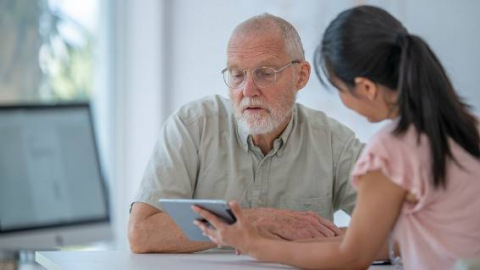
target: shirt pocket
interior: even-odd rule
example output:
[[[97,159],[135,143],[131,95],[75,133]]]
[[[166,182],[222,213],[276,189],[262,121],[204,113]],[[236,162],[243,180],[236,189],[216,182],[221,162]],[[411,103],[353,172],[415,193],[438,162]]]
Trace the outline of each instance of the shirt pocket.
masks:
[[[333,220],[333,213],[331,201],[329,196],[325,196],[314,198],[299,198],[284,196],[282,204],[284,208],[297,211],[312,211],[318,214],[324,218],[331,220]]]

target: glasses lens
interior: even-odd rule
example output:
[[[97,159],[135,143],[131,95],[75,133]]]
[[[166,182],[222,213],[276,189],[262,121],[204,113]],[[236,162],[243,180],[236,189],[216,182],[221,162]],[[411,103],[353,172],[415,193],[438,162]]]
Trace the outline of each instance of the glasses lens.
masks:
[[[229,70],[227,68],[223,74],[224,80],[227,85],[228,86],[232,88],[236,88],[240,87],[243,83],[245,79],[245,72],[242,70],[237,69],[233,69]]]
[[[253,71],[253,75],[255,83],[259,86],[262,87],[267,87],[271,86],[275,84],[276,78],[276,73],[274,69],[273,68],[265,67],[259,67]]]

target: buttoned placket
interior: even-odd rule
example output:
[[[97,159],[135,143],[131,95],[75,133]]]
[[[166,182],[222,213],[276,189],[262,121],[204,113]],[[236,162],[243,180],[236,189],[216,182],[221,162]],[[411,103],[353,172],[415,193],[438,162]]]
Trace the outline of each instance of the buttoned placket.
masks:
[[[265,156],[263,154],[260,148],[254,145],[252,137],[246,133],[237,128],[236,131],[238,140],[247,155],[251,156],[253,169],[253,181],[248,183],[240,199],[244,207],[268,207],[268,191],[271,186],[269,183],[271,176],[270,170],[273,158],[280,158],[285,155],[282,154],[286,143],[295,125],[296,108],[294,107],[291,120],[286,129],[281,136],[274,141],[273,149]]]
[[[282,139],[279,138],[274,141],[274,147],[265,157],[260,148],[256,146],[251,143],[251,147],[249,147],[255,157],[259,162],[255,169],[254,176],[254,181],[250,199],[251,203],[251,207],[264,207],[268,206],[268,201],[267,201],[269,185],[269,179],[271,174],[270,169],[273,158],[277,158],[276,155],[279,150],[283,144]]]

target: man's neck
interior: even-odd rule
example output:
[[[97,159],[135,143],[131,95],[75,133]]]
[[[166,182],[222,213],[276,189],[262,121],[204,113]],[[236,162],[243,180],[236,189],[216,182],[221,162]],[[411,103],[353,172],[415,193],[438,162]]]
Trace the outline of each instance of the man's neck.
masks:
[[[277,138],[281,135],[288,125],[291,119],[291,114],[290,116],[285,118],[287,119],[277,128],[271,132],[263,134],[252,135],[253,144],[261,149],[262,153],[266,156],[273,148],[273,144],[276,138]]]

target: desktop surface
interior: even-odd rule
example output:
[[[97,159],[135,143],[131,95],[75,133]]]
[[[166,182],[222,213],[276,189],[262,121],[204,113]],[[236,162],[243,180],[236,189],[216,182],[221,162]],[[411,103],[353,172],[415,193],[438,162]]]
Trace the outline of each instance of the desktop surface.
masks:
[[[92,270],[101,269],[132,270],[167,269],[189,269],[194,267],[198,270],[207,269],[295,269],[295,268],[279,264],[260,262],[246,255],[236,255],[230,250],[217,250],[188,254],[134,254],[128,251],[40,251],[36,252],[36,261],[48,270],[67,269],[75,270],[78,269],[88,269]],[[368,269],[378,270],[399,269],[392,266],[372,266]]]

